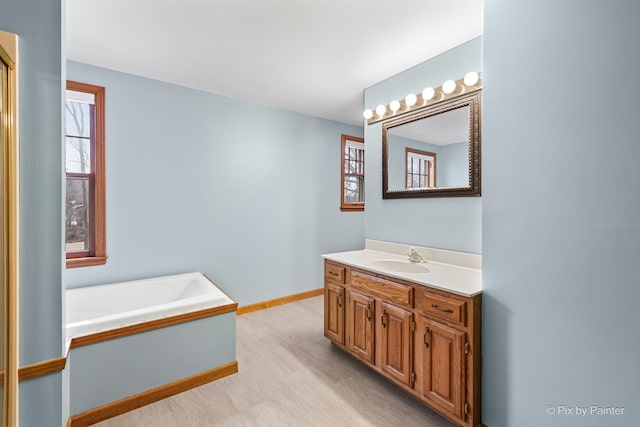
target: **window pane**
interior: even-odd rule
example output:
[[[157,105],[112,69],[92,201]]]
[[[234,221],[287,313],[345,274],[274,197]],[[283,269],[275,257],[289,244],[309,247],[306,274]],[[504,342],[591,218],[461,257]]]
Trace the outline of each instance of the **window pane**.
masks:
[[[355,160],[353,160],[349,162],[349,173],[354,173],[352,174],[358,173],[357,164]]]
[[[66,216],[65,220],[66,230],[66,252],[78,252],[90,250],[89,243],[89,196],[89,182],[88,178],[77,178],[67,178],[66,187]]]
[[[351,148],[347,146],[345,146],[344,159],[344,170],[346,173],[350,173],[350,160]]]
[[[66,117],[66,135],[85,137],[90,138],[91,109],[91,105],[86,103],[76,102],[67,100],[65,105]]]
[[[345,172],[351,174],[362,174],[364,171],[364,161],[363,150],[357,150],[349,147],[349,151],[345,157]]]
[[[350,203],[360,203],[364,202],[364,191],[363,178],[356,176],[345,176],[344,186],[345,184],[344,192],[344,196],[345,202]]]
[[[90,151],[91,147],[90,140],[81,138],[76,138],[66,137],[66,172],[73,173],[91,173],[90,156]]]

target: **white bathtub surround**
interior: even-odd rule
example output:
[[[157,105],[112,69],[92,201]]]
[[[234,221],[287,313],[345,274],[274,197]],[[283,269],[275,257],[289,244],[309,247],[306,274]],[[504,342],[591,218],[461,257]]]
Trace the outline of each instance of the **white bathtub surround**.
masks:
[[[365,243],[365,249],[360,250],[322,255],[324,258],[354,267],[361,268],[389,276],[447,291],[468,297],[482,293],[482,275],[481,271],[482,259],[481,255],[423,247],[407,244],[394,243],[367,239]],[[427,263],[409,263],[408,254],[413,246]],[[385,264],[391,266],[395,263],[407,263],[407,270],[414,270],[419,272],[399,271],[385,267]],[[419,267],[427,268],[426,272]]]
[[[207,378],[205,382],[219,378],[218,372],[230,372],[228,366],[237,366],[235,354],[236,344],[236,314],[237,304],[199,272],[179,275],[67,290],[67,339],[71,341],[67,368],[64,373],[67,377],[71,420],[85,426],[85,420],[98,421],[112,415],[114,411],[127,410],[150,402],[141,396],[148,394],[158,397],[177,393],[203,383],[190,381],[192,377]],[[180,388],[166,386],[181,383]]]
[[[68,340],[72,338],[181,314],[234,303],[231,299],[218,288],[201,273],[189,273],[177,275],[66,290],[66,335]]]

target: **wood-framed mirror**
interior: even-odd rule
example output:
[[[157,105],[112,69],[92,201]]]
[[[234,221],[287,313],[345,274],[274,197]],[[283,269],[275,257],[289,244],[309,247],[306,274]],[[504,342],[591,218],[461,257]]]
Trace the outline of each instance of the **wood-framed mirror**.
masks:
[[[464,197],[481,195],[481,88],[480,89],[385,120],[382,124],[382,145],[383,199],[435,197]]]

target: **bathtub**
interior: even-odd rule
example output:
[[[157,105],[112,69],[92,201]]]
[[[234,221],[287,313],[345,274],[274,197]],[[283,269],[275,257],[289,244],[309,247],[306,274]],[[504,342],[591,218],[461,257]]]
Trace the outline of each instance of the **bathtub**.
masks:
[[[102,285],[66,290],[66,336],[68,340],[73,338],[121,328],[146,322],[210,308],[227,306],[236,304],[201,273],[184,274]]]
[[[66,290],[66,307],[67,367],[64,372],[69,404],[69,425],[73,427],[89,425],[135,408],[237,372],[236,349],[236,314],[237,304],[199,272],[179,275]]]

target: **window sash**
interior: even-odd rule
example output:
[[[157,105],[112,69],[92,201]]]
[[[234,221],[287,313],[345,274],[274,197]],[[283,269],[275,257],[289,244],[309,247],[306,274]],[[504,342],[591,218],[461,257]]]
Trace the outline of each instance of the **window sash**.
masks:
[[[95,221],[93,213],[95,205],[94,201],[95,201],[94,193],[95,187],[95,177],[93,174],[73,173],[67,173],[67,184],[71,181],[86,181],[88,193],[87,198],[87,212],[85,222],[85,232],[87,235],[83,241],[86,242],[86,247],[82,250],[69,250],[68,246],[76,242],[67,242],[67,234],[70,230],[65,228],[65,249],[67,254],[67,258],[79,258],[95,256],[95,244],[94,240],[95,230]]]
[[[364,187],[365,165],[364,139],[346,135],[342,135],[341,154],[341,203],[340,207],[342,211],[360,211],[364,210]]]
[[[88,186],[88,222],[86,230],[87,236],[85,240],[88,244],[88,250],[78,251],[66,251],[67,268],[79,267],[104,264],[106,261],[105,222],[104,138],[104,87],[90,85],[82,83],[67,81],[67,99],[75,102],[94,103],[90,106],[89,159],[89,172],[66,172],[66,180],[87,180]],[[68,132],[65,137],[87,139],[86,135],[74,135],[75,132]],[[65,228],[65,245],[67,230]]]

